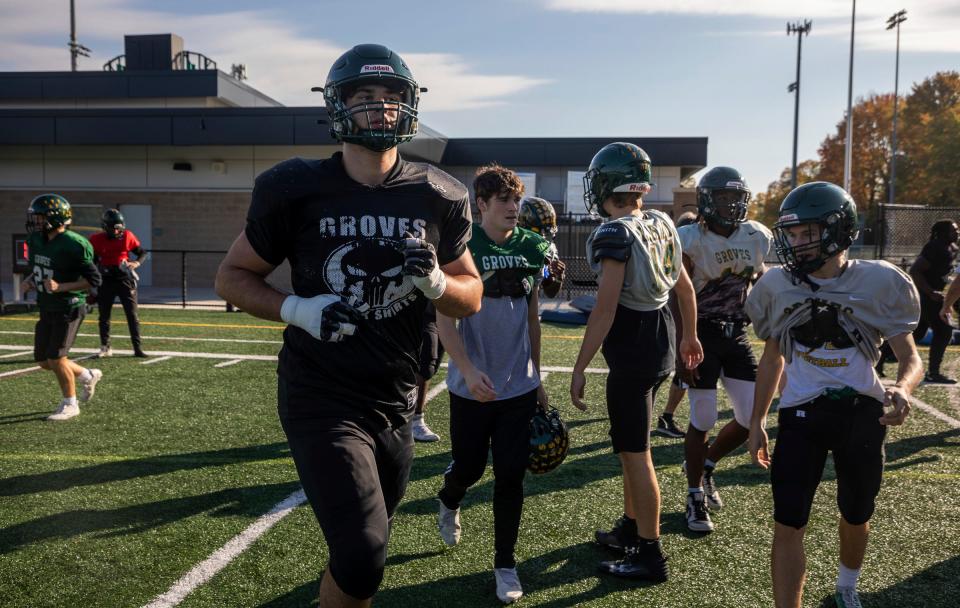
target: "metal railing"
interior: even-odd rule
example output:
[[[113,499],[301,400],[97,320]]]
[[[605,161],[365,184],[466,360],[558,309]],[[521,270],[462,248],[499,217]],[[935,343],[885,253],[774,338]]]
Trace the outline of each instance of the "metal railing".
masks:
[[[217,269],[226,251],[217,250],[150,249],[151,286],[147,288],[147,292],[141,291],[140,304],[180,306],[184,309],[188,306],[209,307],[222,307],[226,305],[213,292],[213,285]],[[191,288],[200,294],[200,298],[191,300]],[[226,304],[227,310],[231,310],[232,306]]]

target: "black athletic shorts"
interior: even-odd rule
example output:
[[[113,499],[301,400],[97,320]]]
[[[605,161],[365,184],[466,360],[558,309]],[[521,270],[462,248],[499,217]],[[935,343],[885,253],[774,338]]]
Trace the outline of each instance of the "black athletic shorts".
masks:
[[[883,415],[883,405],[872,397],[858,396],[836,399],[824,396],[804,405],[779,410],[779,427],[773,454],[771,475],[774,503],[774,518],[778,523],[800,529],[807,524],[816,490],[821,480],[828,450],[833,456],[837,481],[837,504],[843,517],[849,524],[858,525],[868,522],[874,510],[875,500],[880,488],[884,463],[884,440],[887,428],[877,420]]]
[[[755,382],[757,375],[757,360],[744,325],[736,325],[732,337],[725,337],[720,323],[699,319],[697,333],[704,352],[704,359],[697,369],[698,378],[693,385],[683,388],[716,389],[721,373],[728,378]],[[681,386],[681,380],[678,373],[673,380],[674,385]]]
[[[356,599],[367,599],[375,594],[382,580],[392,517],[405,492],[413,456],[413,441],[409,423],[394,428],[380,415],[365,416],[360,411],[353,417],[338,416],[309,418],[280,416],[302,486],[310,502],[329,548],[329,570],[341,590]],[[305,395],[279,379],[279,400],[303,399]],[[302,405],[293,411],[303,411]]]
[[[430,379],[435,375],[439,368],[445,351],[442,343],[439,338],[436,322],[434,316],[434,320],[426,322],[423,328],[422,337],[422,343],[419,358],[419,368],[418,373],[422,381],[426,381]]]
[[[40,320],[35,324],[34,360],[39,362],[57,358],[67,357],[85,316],[85,307],[81,306],[67,312],[40,312]]]

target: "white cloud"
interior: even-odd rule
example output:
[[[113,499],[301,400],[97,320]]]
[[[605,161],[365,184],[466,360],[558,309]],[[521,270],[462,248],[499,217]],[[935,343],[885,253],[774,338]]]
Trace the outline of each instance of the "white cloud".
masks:
[[[706,0],[541,0],[548,9],[565,12],[652,15],[678,15],[712,17],[746,17],[791,20],[810,19],[814,21],[812,35],[849,38],[852,0],[811,0],[801,5],[791,0],[739,0],[735,2]],[[856,44],[859,49],[867,50],[890,49],[894,43],[894,34],[885,30],[886,18],[904,7],[908,12],[908,22],[902,26],[901,45],[903,52],[960,52],[960,4],[954,0],[873,0],[868,2],[860,1],[857,6],[857,21]],[[783,27],[776,30],[731,32],[730,35],[758,35],[769,34],[786,35]]]
[[[123,34],[172,32],[182,36],[186,49],[202,53],[215,60],[222,71],[229,72],[231,63],[245,63],[249,77],[248,84],[287,105],[318,105],[323,102],[319,94],[310,92],[311,86],[322,85],[330,65],[347,48],[331,41],[309,37],[275,13],[268,11],[244,11],[186,16],[169,12],[131,7],[123,0],[85,0],[77,16],[78,40],[93,49],[92,58],[80,60],[81,70],[95,70],[122,50]],[[458,55],[445,53],[404,53],[404,49],[396,49],[407,61],[418,80],[431,90],[423,97],[422,108],[427,111],[461,110],[508,102],[510,96],[539,85],[545,81],[518,74],[495,75],[479,74]],[[62,0],[35,0],[6,7],[0,25],[0,47],[5,48],[5,56],[0,59],[0,70],[69,70],[69,54],[66,47],[69,17]],[[61,15],[62,19],[52,20],[51,15]]]

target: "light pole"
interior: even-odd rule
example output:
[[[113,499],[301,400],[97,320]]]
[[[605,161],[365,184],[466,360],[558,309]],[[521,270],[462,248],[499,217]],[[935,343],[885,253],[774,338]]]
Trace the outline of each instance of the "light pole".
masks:
[[[889,204],[893,206],[895,199],[896,158],[897,150],[897,140],[896,135],[898,100],[899,55],[900,28],[900,24],[907,19],[906,14],[907,11],[904,9],[892,15],[888,20],[886,29],[889,30],[895,27],[897,32],[896,55],[894,104],[891,151],[891,161],[889,195]]]
[[[800,79],[802,44],[802,37],[809,34],[812,24],[812,20],[806,20],[805,22],[787,23],[787,35],[797,34],[798,38],[797,60],[796,73],[796,80],[788,86],[788,92],[795,92],[795,104],[793,138],[793,148],[791,178],[791,189],[796,188],[797,184],[797,157],[798,135],[799,100],[800,94]]]
[[[852,92],[854,60],[854,40],[855,28],[856,0],[853,0],[851,23],[850,50],[849,55],[848,93],[847,108],[846,141],[844,163],[844,189],[849,193],[851,186],[852,156],[853,121],[852,106]]]
[[[70,26],[71,28],[69,46],[71,58],[71,71],[77,71],[77,61],[79,56],[89,57],[90,49],[77,42],[76,35],[76,30],[75,7],[74,0],[70,0]]]

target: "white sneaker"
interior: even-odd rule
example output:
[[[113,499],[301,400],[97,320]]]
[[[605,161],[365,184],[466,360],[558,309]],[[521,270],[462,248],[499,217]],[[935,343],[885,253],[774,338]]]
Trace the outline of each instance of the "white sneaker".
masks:
[[[55,413],[47,417],[47,420],[58,421],[66,420],[79,415],[80,409],[78,404],[68,405],[62,401]]]
[[[713,511],[720,511],[723,507],[723,503],[716,486],[713,475],[713,470],[705,469],[703,477],[703,488],[707,507]]]
[[[834,597],[837,608],[864,608],[861,602],[855,587],[837,587],[837,589]]]
[[[420,442],[438,442],[441,437],[430,429],[425,422],[422,416],[417,416],[412,421],[412,432],[414,440]]]
[[[98,356],[98,358],[111,357],[112,355],[112,348],[108,345],[101,345]]]
[[[444,543],[448,546],[454,546],[459,543],[461,536],[460,509],[450,509],[445,506],[442,501],[439,501],[438,526],[440,535]]]
[[[96,384],[102,379],[103,374],[101,370],[97,369],[90,369],[91,377],[89,380],[80,382],[81,387],[79,398],[79,402],[87,402],[94,396]]]
[[[498,599],[505,604],[510,604],[520,599],[523,595],[523,591],[515,568],[495,568],[496,590]]]

